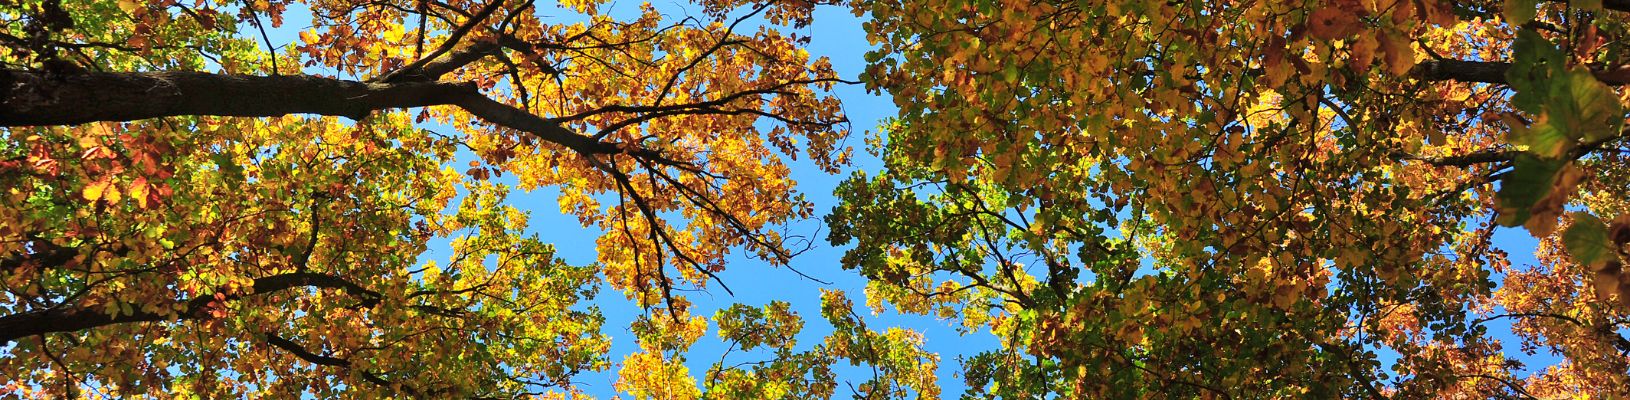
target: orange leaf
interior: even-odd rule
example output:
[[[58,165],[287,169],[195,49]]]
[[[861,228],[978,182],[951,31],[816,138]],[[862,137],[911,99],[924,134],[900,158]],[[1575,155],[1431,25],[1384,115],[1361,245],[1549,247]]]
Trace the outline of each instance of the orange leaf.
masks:
[[[1349,37],[1359,32],[1362,28],[1362,24],[1354,14],[1334,6],[1330,6],[1313,12],[1308,16],[1308,33],[1315,37],[1328,40],[1339,39]]]

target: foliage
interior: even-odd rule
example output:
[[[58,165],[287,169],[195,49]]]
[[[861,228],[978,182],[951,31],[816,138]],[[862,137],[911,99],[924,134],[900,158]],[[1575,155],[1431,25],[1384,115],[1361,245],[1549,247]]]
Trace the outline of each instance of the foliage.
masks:
[[[732,308],[719,314],[724,339],[777,351],[777,361],[754,367],[718,365],[704,387],[684,369],[682,351],[709,326],[676,290],[706,288],[728,254],[741,251],[782,267],[798,249],[775,228],[813,212],[789,178],[788,161],[802,157],[831,172],[848,162],[847,121],[828,89],[839,82],[828,61],[801,50],[808,40],[779,30],[808,25],[813,3],[702,1],[703,15],[676,21],[648,5],[614,18],[600,1],[567,2],[571,17],[550,18],[530,0],[370,1],[25,1],[0,2],[0,163],[0,351],[0,396],[275,397],[499,397],[580,395],[578,374],[621,366],[618,388],[641,397],[694,397],[704,389],[728,397],[834,393],[833,362],[869,363],[913,379],[912,392],[933,393],[919,339],[905,334],[878,334],[851,320],[829,344],[792,354],[790,337],[802,321],[779,302],[764,309]],[[600,231],[597,263],[571,266],[528,228],[528,214],[505,199],[512,191],[558,190],[561,211]],[[594,298],[601,282],[653,312],[634,325],[643,350],[616,360]],[[273,49],[266,30],[307,24],[294,44]],[[833,297],[832,318],[848,318],[848,303]]]
[[[1439,0],[1202,1],[1198,0],[850,0],[873,44],[861,82],[844,80],[791,29],[808,28],[817,2],[698,0],[694,17],[674,18],[647,4],[629,11],[598,0],[562,1],[560,18],[527,0],[0,1],[0,318],[0,394],[22,397],[578,397],[585,373],[616,373],[615,390],[639,398],[941,398],[940,362],[920,332],[868,322],[843,291],[821,289],[820,318],[806,321],[795,304],[731,305],[701,316],[686,290],[731,290],[717,275],[736,253],[782,268],[806,246],[780,229],[817,212],[789,176],[795,159],[834,175],[850,163],[848,121],[830,89],[860,83],[893,99],[900,113],[866,139],[883,168],[850,172],[825,220],[846,267],[866,278],[865,307],[942,317],[966,334],[995,336],[1002,345],[958,361],[968,398],[1335,398],[1630,397],[1630,195],[1624,85],[1630,82],[1630,4],[1623,1]],[[561,260],[510,195],[544,190],[556,193],[560,210],[597,231],[595,263],[577,266]],[[610,354],[610,327],[594,302],[602,283],[645,310],[629,327],[639,346],[632,354]],[[1493,238],[1503,226],[1538,237],[1537,265],[1515,265]],[[711,332],[729,348],[703,371],[690,349]],[[275,48],[266,30],[308,20],[294,44]],[[1522,363],[1541,350],[1561,356],[1553,366]]]
[[[844,202],[828,218],[833,243],[854,243],[843,264],[871,278],[867,293],[903,311],[959,318],[968,330],[993,332],[1005,344],[963,364],[973,397],[1312,397],[1489,398],[1569,395],[1630,396],[1630,275],[1621,272],[1630,230],[1625,177],[1626,22],[1624,2],[1334,0],[1330,1],[1204,1],[858,0],[853,11],[870,16],[867,87],[890,93],[902,112],[870,140],[886,165],[875,175],[856,173],[838,190]],[[1538,266],[1516,268],[1490,241],[1500,225],[1523,226],[1541,241]],[[1563,357],[1556,365],[1520,365],[1514,352],[1554,351]],[[1512,320],[1519,342],[1503,344],[1492,332]]]

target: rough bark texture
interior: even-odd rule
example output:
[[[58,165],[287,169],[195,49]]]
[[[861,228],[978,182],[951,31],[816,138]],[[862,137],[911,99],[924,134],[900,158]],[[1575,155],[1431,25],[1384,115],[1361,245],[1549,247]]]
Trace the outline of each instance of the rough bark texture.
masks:
[[[361,118],[378,109],[419,107],[447,103],[447,99],[473,92],[475,88],[464,85],[432,82],[375,84],[302,75],[286,76],[225,75],[198,72],[100,73],[96,72],[51,74],[11,70],[0,72],[3,100],[0,104],[0,126],[70,125],[96,121],[122,121],[181,115],[243,116],[271,116],[303,113]]]
[[[418,81],[371,83],[303,75],[279,76],[228,75],[196,72],[110,73],[93,72],[56,74],[13,70],[0,70],[0,126],[72,125],[100,121],[127,121],[161,117],[190,115],[264,117],[298,114],[317,114],[360,119],[377,110],[444,105],[458,106],[490,123],[533,134],[544,140],[562,145],[583,154],[623,153],[616,144],[601,142],[568,130],[556,123],[486,97],[470,84]]]

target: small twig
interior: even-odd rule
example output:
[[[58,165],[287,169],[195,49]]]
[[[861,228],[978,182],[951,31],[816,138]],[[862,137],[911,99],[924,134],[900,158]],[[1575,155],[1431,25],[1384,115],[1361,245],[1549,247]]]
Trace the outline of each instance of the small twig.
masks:
[[[504,0],[494,0],[451,32],[448,37],[438,48],[407,65],[376,78],[377,82],[392,82],[403,76],[415,74],[427,64],[435,60],[453,49],[466,35],[503,5]]]
[[[62,368],[64,375],[68,377],[72,387],[83,386],[84,384],[61,359],[50,351],[47,345],[45,334],[36,335],[40,343],[40,351]]]
[[[421,59],[423,55],[423,47],[426,36],[426,15],[428,12],[428,7],[427,0],[419,0],[417,10],[419,12],[418,31],[415,47],[415,59]]]
[[[279,75],[279,69],[277,63],[276,49],[272,44],[261,20],[248,1],[244,0],[244,10],[253,18],[252,21],[259,31],[268,49],[268,53],[272,66],[271,75]]]

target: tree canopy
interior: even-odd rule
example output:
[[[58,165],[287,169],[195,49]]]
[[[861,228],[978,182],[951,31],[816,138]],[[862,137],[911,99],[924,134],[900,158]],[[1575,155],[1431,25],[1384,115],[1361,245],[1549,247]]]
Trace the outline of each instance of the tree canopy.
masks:
[[[838,192],[846,203],[829,215],[835,241],[857,243],[843,264],[871,278],[868,295],[912,311],[954,315],[1009,342],[963,366],[975,394],[1025,398],[1055,393],[1063,397],[1341,397],[1464,398],[1629,395],[1630,274],[1620,273],[1630,228],[1626,207],[1624,101],[1627,2],[1341,0],[1325,2],[1080,1],[924,2],[877,0],[856,4],[872,17],[871,87],[890,92],[902,112],[883,129],[883,172],[854,174]],[[1498,226],[1523,226],[1540,240],[1537,266],[1513,266],[1490,239]],[[1537,349],[1559,353],[1561,361],[1524,377],[1514,360]],[[1490,332],[1490,322],[1514,322],[1515,339],[1503,343]]]
[[[583,373],[616,373],[616,391],[637,398],[1477,398],[1630,397],[1630,153],[1624,104],[1630,100],[1630,1],[1336,0],[1324,1],[1054,0],[694,0],[695,15],[676,16],[648,3],[626,13],[601,0],[535,4],[533,0],[10,0],[0,7],[0,397],[494,398],[584,396]],[[822,218],[830,246],[844,252],[839,268],[866,280],[859,294],[808,281],[820,304],[733,304],[705,313],[688,292],[732,293],[723,270],[782,268],[814,245],[788,225]],[[841,77],[827,57],[807,51],[815,7],[844,7],[866,22],[865,73]],[[548,190],[564,213],[596,231],[594,263],[565,262],[511,194]],[[914,327],[880,325],[866,311],[931,315],[1001,344],[950,363],[928,349]],[[899,113],[863,135],[867,153],[850,150],[851,125],[832,89],[855,84],[892,99]],[[766,359],[691,370],[692,346],[709,334]],[[818,209],[792,178],[794,165],[846,176],[830,210]],[[610,326],[596,303],[618,295],[645,311],[629,326]],[[1503,226],[1537,237],[1538,248],[1508,248],[1494,239]],[[613,355],[609,332],[632,331],[636,351]],[[267,30],[303,26],[290,46],[275,46]],[[822,325],[820,341],[798,343],[807,321]],[[1513,263],[1508,251],[1534,252],[1537,264]],[[872,171],[856,167],[855,157],[879,159]],[[959,378],[941,382],[942,363]]]
[[[706,2],[704,15],[673,22],[649,6],[630,20],[599,14],[600,1],[566,4],[582,17],[574,22],[541,19],[532,1],[216,1],[22,1],[0,5],[4,141],[0,168],[6,200],[0,210],[0,297],[0,372],[6,392],[27,396],[94,395],[329,397],[503,397],[542,392],[573,394],[575,374],[611,367],[603,316],[588,302],[602,279],[641,306],[659,309],[640,321],[641,351],[621,359],[623,392],[682,393],[690,375],[676,356],[708,327],[675,289],[705,287],[732,250],[781,265],[798,250],[774,227],[813,212],[788,180],[787,160],[801,156],[830,171],[847,162],[845,118],[827,89],[840,82],[827,61],[799,49],[802,41],[775,28],[808,24],[812,4]],[[772,365],[722,368],[709,388],[750,397],[757,391],[832,393],[831,383],[794,386],[749,378],[769,374],[790,383],[842,359],[893,366],[916,358],[908,335],[877,333],[853,322],[826,348],[791,352],[790,335],[800,328],[782,304],[723,310],[716,318],[732,341],[786,350]],[[567,266],[537,235],[526,234],[527,214],[505,199],[510,190],[558,189],[560,209],[603,231],[596,264]],[[263,29],[279,27],[295,6],[311,19],[295,45],[272,50]],[[904,352],[882,356],[846,350],[847,341],[873,337],[876,346],[898,345]],[[851,319],[847,300],[834,293],[828,307],[833,320]],[[451,248],[447,259],[420,261],[434,240]],[[451,164],[460,150],[479,156],[467,166]],[[741,22],[754,17],[769,21],[748,30]]]

